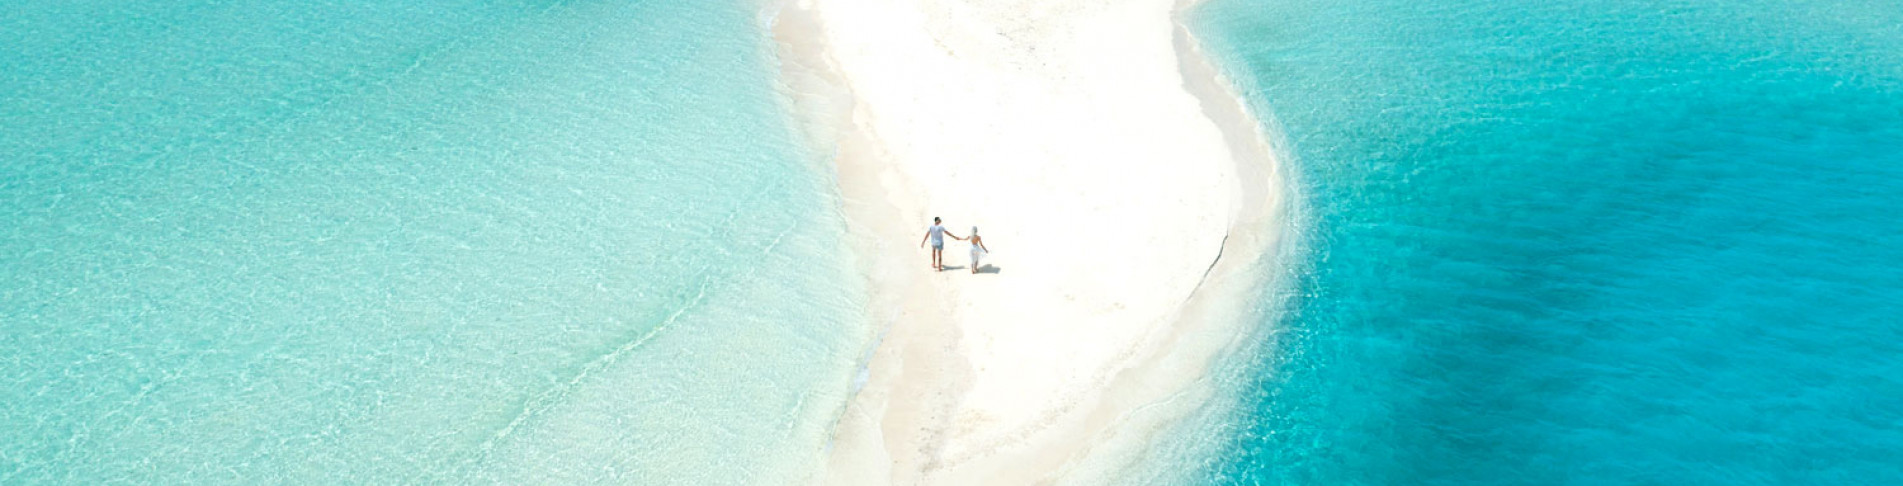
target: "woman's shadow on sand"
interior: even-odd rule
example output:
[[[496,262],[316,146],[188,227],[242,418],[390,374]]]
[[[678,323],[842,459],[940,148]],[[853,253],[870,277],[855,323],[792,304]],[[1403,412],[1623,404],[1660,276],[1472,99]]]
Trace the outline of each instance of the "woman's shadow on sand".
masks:
[[[1002,271],[999,267],[989,264],[981,264],[976,273],[981,274],[997,274]],[[965,270],[969,267],[966,266],[952,265],[945,265],[943,271]]]

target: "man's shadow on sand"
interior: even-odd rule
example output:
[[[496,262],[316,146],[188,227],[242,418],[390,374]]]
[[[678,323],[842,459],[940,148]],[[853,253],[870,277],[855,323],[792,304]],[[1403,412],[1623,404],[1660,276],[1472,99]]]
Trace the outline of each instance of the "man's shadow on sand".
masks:
[[[990,264],[981,264],[976,273],[981,274],[998,274],[1001,270],[1000,268]],[[948,272],[956,270],[966,270],[968,266],[950,265],[945,265],[942,270]]]

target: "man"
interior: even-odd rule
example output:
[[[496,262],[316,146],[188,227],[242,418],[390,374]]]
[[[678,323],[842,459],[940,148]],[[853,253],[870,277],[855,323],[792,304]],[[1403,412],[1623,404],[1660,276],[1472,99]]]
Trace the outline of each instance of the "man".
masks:
[[[942,252],[944,244],[944,237],[948,235],[955,239],[964,240],[956,235],[950,235],[946,229],[942,226],[940,218],[934,216],[933,224],[928,230],[925,236],[921,241],[921,247],[929,240],[932,247],[932,267],[938,271],[943,271],[942,258]]]

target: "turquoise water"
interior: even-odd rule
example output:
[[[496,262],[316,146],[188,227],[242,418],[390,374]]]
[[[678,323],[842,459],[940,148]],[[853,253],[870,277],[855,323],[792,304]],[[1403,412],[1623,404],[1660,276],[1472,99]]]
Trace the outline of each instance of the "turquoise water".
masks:
[[[754,2],[56,2],[10,2],[0,21],[0,357],[0,484],[195,483],[783,483],[814,466],[868,333],[823,158],[800,146],[776,97],[771,52]],[[1903,68],[1903,7],[1887,2],[1475,2],[1216,0],[1199,11],[1199,27],[1260,112],[1272,114],[1300,174],[1305,249],[1288,305],[1258,355],[1207,481],[1222,484],[1903,484],[1903,260],[1891,242],[1903,237]]]
[[[1198,12],[1197,23],[1257,109],[1272,113],[1295,161],[1307,206],[1305,265],[1275,342],[1264,349],[1225,453],[1208,472],[1209,483],[1237,484],[1903,484],[1903,251],[1903,16],[1903,5],[1882,1],[1413,1],[1215,0]]]
[[[775,483],[812,465],[866,343],[861,291],[837,249],[842,228],[823,160],[801,148],[775,92],[772,47],[753,2],[339,2],[79,2],[11,1],[0,18],[0,252],[0,484],[336,484],[622,482],[661,484]]]

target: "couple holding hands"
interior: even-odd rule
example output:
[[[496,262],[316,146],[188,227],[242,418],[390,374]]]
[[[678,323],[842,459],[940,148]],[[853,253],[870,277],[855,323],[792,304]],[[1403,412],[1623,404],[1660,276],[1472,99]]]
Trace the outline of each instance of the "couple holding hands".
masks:
[[[972,227],[969,237],[961,237],[949,233],[941,224],[940,218],[934,216],[932,226],[929,227],[925,236],[921,241],[921,247],[929,240],[932,248],[932,267],[938,271],[943,271],[942,254],[945,236],[950,235],[953,239],[969,241],[970,245],[971,264],[970,269],[973,274],[978,274],[980,258],[988,253],[988,249],[983,244],[976,226]]]

